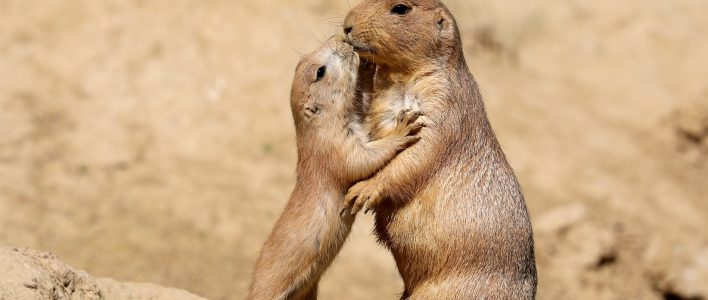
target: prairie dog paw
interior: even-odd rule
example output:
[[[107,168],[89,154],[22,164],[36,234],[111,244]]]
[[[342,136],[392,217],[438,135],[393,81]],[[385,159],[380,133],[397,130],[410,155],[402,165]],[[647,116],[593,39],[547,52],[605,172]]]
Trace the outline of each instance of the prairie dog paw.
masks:
[[[359,182],[350,188],[345,197],[343,209],[341,213],[344,215],[348,210],[351,215],[356,215],[361,209],[365,207],[367,212],[373,210],[382,200],[381,190],[377,183],[370,180]]]
[[[400,134],[400,136],[412,136],[417,134],[425,125],[424,123],[420,122],[416,122],[420,117],[424,115],[421,111],[414,111],[409,109],[405,109],[400,111],[396,119],[397,123],[396,129],[396,133]]]
[[[405,109],[400,112],[396,119],[396,127],[390,136],[398,141],[399,145],[399,150],[403,150],[411,146],[420,140],[418,133],[426,126],[423,122],[419,121],[419,118],[425,115],[419,111],[413,111],[409,109]]]

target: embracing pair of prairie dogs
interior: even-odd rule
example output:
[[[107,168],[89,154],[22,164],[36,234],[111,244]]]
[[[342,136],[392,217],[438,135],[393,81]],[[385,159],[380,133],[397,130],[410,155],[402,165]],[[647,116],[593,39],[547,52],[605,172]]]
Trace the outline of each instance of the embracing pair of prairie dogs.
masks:
[[[248,299],[316,299],[318,281],[345,241],[357,212],[364,207],[375,212],[375,230],[380,242],[391,251],[404,282],[401,299],[534,299],[536,290],[536,272],[531,224],[520,186],[500,147],[489,123],[478,87],[465,62],[459,30],[449,10],[439,0],[365,0],[349,12],[343,23],[345,38],[332,38],[324,46],[303,58],[297,68],[291,95],[291,103],[296,129],[298,153],[297,182],[290,200],[267,241],[256,264]]]

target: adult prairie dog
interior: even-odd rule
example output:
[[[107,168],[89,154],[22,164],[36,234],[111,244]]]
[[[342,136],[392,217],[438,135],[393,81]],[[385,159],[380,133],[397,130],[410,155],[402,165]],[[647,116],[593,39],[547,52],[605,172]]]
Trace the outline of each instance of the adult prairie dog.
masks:
[[[414,143],[419,139],[415,134],[424,126],[416,121],[420,114],[416,112],[403,111],[397,116],[395,129],[385,138],[375,141],[369,141],[367,132],[362,131],[357,102],[362,100],[361,87],[357,85],[360,58],[341,37],[332,37],[320,48],[305,56],[297,66],[291,92],[291,107],[295,123],[298,155],[296,184],[289,201],[266,242],[256,263],[248,299],[316,299],[318,280],[339,251],[350,231],[354,217],[350,215],[341,217],[339,213],[343,205],[344,194],[352,184],[368,177],[381,168],[398,153]]]
[[[466,64],[460,35],[455,20],[447,8],[439,0],[364,0],[349,12],[343,23],[346,39],[360,55],[378,66],[374,80],[374,92],[364,125],[374,138],[386,136],[394,129],[395,117],[400,111],[409,109],[423,111],[427,128],[420,132],[421,140],[394,159],[370,179],[355,184],[345,197],[345,203],[355,213],[362,208],[373,209],[376,215],[376,232],[381,242],[391,250],[404,283],[402,299],[531,299],[535,297],[537,279],[531,223],[520,186],[491,128],[478,87]]]

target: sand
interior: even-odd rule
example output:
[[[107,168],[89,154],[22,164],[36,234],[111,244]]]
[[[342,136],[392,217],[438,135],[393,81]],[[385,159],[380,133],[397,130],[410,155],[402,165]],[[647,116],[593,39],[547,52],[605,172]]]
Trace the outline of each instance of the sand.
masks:
[[[0,248],[0,299],[36,299],[71,300],[129,299],[138,300],[166,299],[183,300],[203,300],[205,299],[183,291],[162,287],[152,284],[130,283],[122,283],[106,278],[95,278],[84,271],[77,270],[65,264],[52,254],[31,249]]]
[[[243,299],[254,259],[293,187],[295,159],[294,134],[288,96],[294,68],[301,54],[312,50],[337,28],[353,0],[255,1],[214,0],[92,1],[0,0],[0,246],[49,250],[70,265],[96,276],[131,282],[148,282],[183,289],[210,299]],[[523,186],[535,228],[540,299],[708,299],[708,79],[708,2],[703,0],[641,1],[532,0],[523,2],[446,0],[459,22],[469,65],[480,83],[493,126]],[[371,217],[361,216],[343,252],[320,284],[322,299],[396,299],[402,285],[390,255],[374,241]]]

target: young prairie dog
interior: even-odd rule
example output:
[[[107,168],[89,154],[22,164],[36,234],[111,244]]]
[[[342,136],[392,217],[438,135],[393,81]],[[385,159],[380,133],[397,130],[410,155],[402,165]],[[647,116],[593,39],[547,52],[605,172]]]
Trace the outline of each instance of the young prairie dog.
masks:
[[[424,126],[416,121],[421,113],[404,111],[397,115],[395,129],[386,137],[376,141],[369,141],[367,132],[362,131],[357,111],[360,106],[356,102],[362,100],[361,87],[357,85],[360,59],[351,46],[343,42],[343,37],[332,37],[320,48],[305,56],[297,66],[291,92],[291,106],[295,124],[298,156],[296,184],[289,201],[266,242],[256,263],[248,299],[316,299],[318,280],[339,251],[349,233],[354,220],[353,215],[339,216],[345,193],[351,185],[370,176],[380,169],[398,153],[413,144],[419,139],[416,134]]]
[[[404,283],[403,299],[531,299],[535,297],[537,279],[531,223],[520,186],[491,128],[478,87],[466,64],[456,22],[446,7],[439,0],[364,0],[347,14],[343,26],[346,39],[362,57],[378,65],[374,80],[374,92],[364,125],[374,138],[386,136],[393,130],[395,117],[402,110],[421,110],[425,115],[427,128],[420,132],[420,141],[396,157],[370,179],[355,184],[345,197],[345,205],[355,213],[365,207],[375,211],[375,230],[381,242],[391,250]]]

